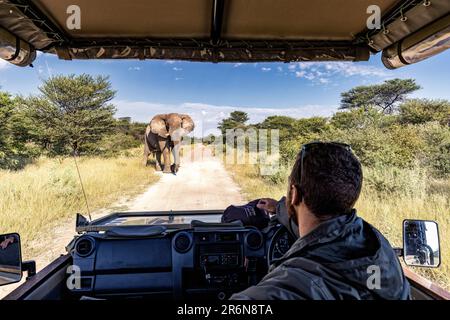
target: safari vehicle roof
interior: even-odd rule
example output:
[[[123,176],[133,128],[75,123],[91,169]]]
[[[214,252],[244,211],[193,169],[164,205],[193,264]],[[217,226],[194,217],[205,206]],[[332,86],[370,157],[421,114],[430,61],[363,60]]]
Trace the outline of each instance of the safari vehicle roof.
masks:
[[[200,61],[235,61],[248,62],[253,61],[368,60],[370,52],[380,51],[407,35],[448,14],[450,1],[446,0],[432,0],[430,5],[423,5],[423,0],[223,0],[23,0],[0,0],[0,25],[42,51],[53,53],[64,59],[128,58],[147,59],[174,59]],[[367,8],[375,4],[381,8],[383,30],[368,30],[365,23],[368,17]],[[66,24],[68,16],[67,9],[70,5],[77,5],[81,10],[81,29],[70,30]],[[408,15],[408,21],[399,22],[404,15]]]

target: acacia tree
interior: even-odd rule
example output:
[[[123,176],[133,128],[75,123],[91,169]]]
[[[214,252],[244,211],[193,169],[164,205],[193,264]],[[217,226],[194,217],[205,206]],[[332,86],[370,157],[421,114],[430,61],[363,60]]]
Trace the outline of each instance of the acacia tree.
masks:
[[[219,128],[224,136],[225,134],[227,129],[231,129],[244,128],[246,127],[246,123],[249,119],[248,115],[246,112],[240,111],[235,111],[231,112],[229,117],[222,120],[218,125],[218,130]]]
[[[365,86],[358,86],[346,92],[341,93],[341,102],[340,109],[344,109],[363,108],[367,111],[371,107],[375,107],[381,110],[383,113],[390,114],[397,110],[399,104],[405,101],[406,97],[411,93],[421,88],[416,83],[414,79],[391,79],[393,80],[388,80],[381,84]]]
[[[114,119],[115,107],[109,103],[115,96],[115,91],[111,89],[111,85],[107,77],[101,76],[94,77],[84,74],[76,76],[72,74],[68,76],[59,75],[49,78],[39,87],[40,95],[30,97],[23,100],[23,105],[32,123],[29,132],[32,138],[44,147],[56,154],[64,154],[70,151],[77,153],[83,151],[83,147],[89,144],[94,144],[101,140],[106,134],[111,133],[114,127]]]

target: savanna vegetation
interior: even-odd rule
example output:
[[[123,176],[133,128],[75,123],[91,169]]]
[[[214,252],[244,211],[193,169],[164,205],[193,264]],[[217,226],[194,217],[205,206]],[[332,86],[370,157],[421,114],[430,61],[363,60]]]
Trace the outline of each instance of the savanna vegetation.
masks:
[[[408,99],[408,95],[420,87],[411,79],[404,80],[394,79],[379,85],[356,87],[347,92],[342,93],[341,109],[330,117],[315,117],[304,119],[296,119],[284,116],[270,116],[259,124],[246,125],[246,117],[238,116],[245,121],[238,124],[240,128],[279,129],[281,166],[275,174],[261,176],[258,165],[228,165],[228,168],[249,199],[264,197],[280,198],[286,193],[287,179],[292,164],[303,143],[314,141],[338,141],[348,143],[362,162],[364,169],[364,184],[362,193],[356,205],[359,214],[382,231],[395,246],[402,246],[402,221],[407,218],[436,220],[439,224],[441,236],[442,263],[439,269],[416,268],[416,271],[450,290],[450,243],[446,240],[450,235],[450,102],[445,100]],[[233,115],[221,123],[219,129],[223,131],[230,128],[228,124],[236,120]]]
[[[85,214],[87,210],[76,168],[74,155],[77,161],[91,211],[107,206],[125,195],[133,194],[157,179],[151,168],[142,166],[142,138],[146,124],[131,122],[129,118],[114,118],[116,107],[110,103],[115,94],[107,77],[84,75],[55,76],[45,80],[39,88],[39,94],[26,97],[0,92],[0,233],[19,232],[23,239],[25,258],[32,254],[27,246],[32,240],[58,224],[63,219],[73,216],[78,212]]]
[[[66,219],[71,217],[74,223],[77,211],[87,217],[87,210],[74,160],[70,157],[51,158],[47,157],[41,157],[21,170],[0,170],[0,234],[13,231],[21,234],[25,258],[32,258],[36,254],[29,245],[31,240],[45,237],[46,233]],[[158,177],[153,174],[153,169],[142,166],[142,148],[128,150],[113,157],[86,156],[80,157],[77,161],[88,200],[89,207],[91,211],[106,207],[125,196],[131,196],[143,190],[145,186],[156,181]]]
[[[78,76],[72,75],[66,76],[60,75],[48,78],[39,88],[39,94],[26,97],[20,96],[13,96],[9,93],[0,91],[0,169],[18,170],[42,156],[53,157],[67,156],[75,154],[79,156],[93,155],[98,156],[113,156],[124,150],[141,145],[146,123],[132,123],[129,118],[115,118],[116,107],[110,103],[116,93],[112,88],[107,77],[83,74]]]

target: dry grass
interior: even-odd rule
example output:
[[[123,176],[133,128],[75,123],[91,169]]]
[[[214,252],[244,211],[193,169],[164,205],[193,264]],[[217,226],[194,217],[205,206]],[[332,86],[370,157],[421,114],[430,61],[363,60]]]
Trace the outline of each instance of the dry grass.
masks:
[[[28,166],[24,169],[16,172],[6,171],[0,171],[0,233],[15,232],[20,233],[26,250],[26,244],[41,234],[54,227],[63,220],[74,215],[78,212],[86,213],[86,208],[73,158],[57,159],[42,158],[34,164]],[[78,159],[78,163],[91,210],[106,207],[125,195],[131,195],[140,191],[147,185],[158,180],[152,168],[142,166],[141,149],[133,149],[115,158],[82,157]]]
[[[435,180],[428,178],[426,174],[416,170],[393,170],[381,169],[365,169],[365,184],[361,195],[356,205],[359,215],[379,229],[391,242],[393,246],[402,246],[402,223],[404,219],[425,219],[438,221],[441,243],[441,265],[438,269],[418,268],[412,268],[416,272],[437,283],[448,290],[450,289],[450,244],[447,240],[450,235],[450,179],[444,180]],[[256,166],[244,165],[227,165],[227,169],[231,172],[235,181],[239,184],[248,200],[263,197],[270,197],[278,199],[286,193],[286,182],[273,183],[270,179],[260,177]],[[383,181],[390,186],[395,186],[388,192],[379,190],[383,187],[376,188]]]

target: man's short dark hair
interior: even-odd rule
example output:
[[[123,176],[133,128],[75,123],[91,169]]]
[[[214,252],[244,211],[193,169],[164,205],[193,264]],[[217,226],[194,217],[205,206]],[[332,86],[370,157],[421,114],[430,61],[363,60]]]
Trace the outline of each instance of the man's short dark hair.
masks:
[[[359,161],[350,149],[334,143],[319,143],[308,145],[302,149],[298,155],[290,177],[290,185],[295,185],[306,205],[313,214],[320,218],[326,219],[326,218],[350,213],[361,192],[362,182],[362,169]],[[302,162],[302,151],[304,153]],[[304,167],[302,171],[302,163]]]

